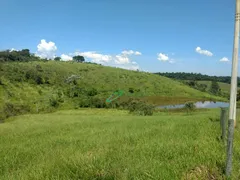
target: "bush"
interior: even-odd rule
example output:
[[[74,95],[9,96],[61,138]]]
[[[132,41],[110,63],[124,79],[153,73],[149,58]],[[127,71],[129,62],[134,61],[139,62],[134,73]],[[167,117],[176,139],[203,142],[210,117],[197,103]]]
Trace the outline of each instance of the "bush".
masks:
[[[36,66],[36,70],[40,72],[44,72],[43,71],[42,67],[38,64]]]
[[[151,116],[153,115],[154,107],[155,106],[146,103],[146,102],[138,100],[130,100],[130,102],[127,109],[128,109],[130,113],[133,113],[139,115],[147,116]]]
[[[134,93],[134,89],[133,88],[129,88],[129,93]]]
[[[189,111],[192,111],[196,109],[196,107],[194,103],[195,102],[188,102],[184,104],[186,105],[183,107]]]
[[[3,81],[0,79],[0,85],[4,85]]]
[[[92,97],[91,99],[90,97],[91,107],[98,108],[105,108],[106,106],[105,98],[104,100],[96,97]]]
[[[84,107],[99,108],[106,108],[107,106],[105,102],[105,100],[95,97],[83,97],[79,98],[79,104],[78,102],[79,107]]]
[[[5,103],[3,107],[3,113],[6,119],[7,118],[13,116],[24,114],[30,112],[30,107],[29,105],[25,105],[19,104],[21,105],[9,103]]]
[[[49,100],[51,106],[56,108],[59,107],[59,102],[57,98],[53,97],[52,96]]]
[[[85,97],[80,99],[79,100],[79,104],[78,102],[79,106],[80,107],[86,108],[91,106],[91,104],[89,98]]]
[[[37,75],[35,80],[36,84],[41,85],[39,84],[43,84],[43,80],[41,76],[39,75]]]
[[[87,95],[90,96],[94,96],[98,94],[97,90],[95,88],[91,88],[93,89],[88,90]]]

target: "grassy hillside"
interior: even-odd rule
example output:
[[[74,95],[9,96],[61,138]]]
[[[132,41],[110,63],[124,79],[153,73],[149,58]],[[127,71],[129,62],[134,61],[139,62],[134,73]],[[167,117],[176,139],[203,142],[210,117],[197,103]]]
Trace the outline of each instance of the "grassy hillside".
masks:
[[[226,83],[220,82],[218,82],[219,85],[222,91],[228,93],[229,95],[230,91],[231,85]],[[211,81],[196,81],[200,84],[206,84],[208,88],[207,89],[209,90],[211,85]],[[237,88],[240,89],[240,87]]]
[[[206,110],[201,112],[194,112],[191,116],[184,113],[160,113],[150,117],[142,117],[129,115],[124,111],[97,109],[83,109],[79,110],[60,111],[55,113],[36,115],[27,115],[10,118],[6,123],[0,125],[0,145],[1,149],[0,154],[0,179],[12,180],[19,179],[29,180],[36,179],[42,180],[49,179],[117,179],[121,180],[128,179],[169,179],[173,180],[184,179],[221,179],[221,175],[225,166],[226,147],[222,142],[218,140],[220,136],[219,115],[219,109]],[[233,179],[239,179],[239,162],[238,158],[240,150],[240,146],[238,142],[240,138],[239,128],[237,128],[234,135],[235,140],[233,166]]]
[[[67,62],[45,61],[36,61],[32,62],[22,62],[0,63],[0,110],[5,103],[19,104],[15,111],[21,111],[24,109],[31,112],[50,111],[56,107],[63,109],[77,107],[80,101],[85,101],[90,95],[104,100],[110,96],[114,91],[119,89],[124,91],[124,95],[121,99],[132,97],[141,97],[153,103],[161,105],[162,104],[185,102],[189,100],[202,100],[211,98],[216,99],[221,99],[191,88],[179,82],[161,76],[148,73],[132,71],[92,64]],[[74,76],[79,78],[74,78]]]

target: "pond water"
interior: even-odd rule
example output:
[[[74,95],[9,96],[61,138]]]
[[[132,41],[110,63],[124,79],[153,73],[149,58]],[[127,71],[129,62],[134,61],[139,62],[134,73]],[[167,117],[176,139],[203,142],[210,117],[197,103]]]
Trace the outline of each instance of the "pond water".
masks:
[[[229,103],[225,102],[220,102],[206,101],[202,102],[201,101],[194,103],[197,109],[198,108],[212,108],[225,107],[229,107]],[[177,105],[172,105],[158,106],[158,108],[162,108],[165,109],[163,108],[172,109],[183,108],[185,104],[175,104]]]

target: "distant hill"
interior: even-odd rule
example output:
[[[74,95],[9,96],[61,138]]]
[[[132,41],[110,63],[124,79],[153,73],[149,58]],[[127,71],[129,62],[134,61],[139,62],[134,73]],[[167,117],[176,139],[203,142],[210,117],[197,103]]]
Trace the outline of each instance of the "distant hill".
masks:
[[[218,83],[220,87],[222,92],[224,92],[228,94],[230,94],[230,91],[231,85],[227,83],[219,82]],[[206,84],[207,86],[207,90],[210,90],[211,82],[213,81],[197,81],[198,84]],[[240,89],[240,87],[237,88]],[[188,81],[190,80],[185,80]]]
[[[205,81],[215,81],[230,84],[231,82],[231,77],[229,76],[211,76],[205,75],[198,73],[193,73],[177,72],[172,73],[166,72],[167,73],[162,73],[158,72],[160,73],[153,73],[156,74],[170,78],[180,80],[188,80]],[[238,86],[240,86],[240,79],[238,76]]]

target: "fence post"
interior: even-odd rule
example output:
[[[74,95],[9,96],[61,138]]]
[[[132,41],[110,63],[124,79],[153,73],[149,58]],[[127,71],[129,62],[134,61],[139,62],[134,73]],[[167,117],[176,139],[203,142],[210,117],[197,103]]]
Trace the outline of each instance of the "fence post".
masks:
[[[226,129],[227,115],[227,108],[221,108],[220,124],[221,129],[222,133],[221,131],[221,138],[224,143],[226,139]]]

